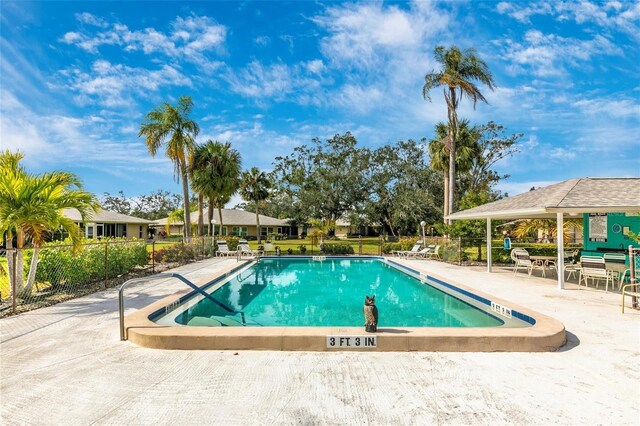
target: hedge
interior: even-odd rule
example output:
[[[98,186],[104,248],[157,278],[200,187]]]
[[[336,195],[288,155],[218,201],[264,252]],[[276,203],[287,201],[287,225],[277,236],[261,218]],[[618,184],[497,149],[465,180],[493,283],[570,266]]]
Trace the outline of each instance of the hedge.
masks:
[[[325,243],[322,247],[323,254],[334,255],[339,255],[354,254],[354,248],[349,244],[340,243],[328,244]]]

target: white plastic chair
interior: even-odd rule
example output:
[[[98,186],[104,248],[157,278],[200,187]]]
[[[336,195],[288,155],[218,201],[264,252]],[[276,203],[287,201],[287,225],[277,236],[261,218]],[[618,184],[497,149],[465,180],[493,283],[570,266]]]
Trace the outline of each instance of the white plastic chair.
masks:
[[[586,287],[588,287],[588,280],[590,277],[598,289],[600,280],[605,280],[605,292],[608,292],[608,286],[610,281],[613,281],[613,277],[611,271],[607,270],[604,257],[595,256],[582,256],[580,262],[581,266],[578,284],[579,286],[584,281]]]

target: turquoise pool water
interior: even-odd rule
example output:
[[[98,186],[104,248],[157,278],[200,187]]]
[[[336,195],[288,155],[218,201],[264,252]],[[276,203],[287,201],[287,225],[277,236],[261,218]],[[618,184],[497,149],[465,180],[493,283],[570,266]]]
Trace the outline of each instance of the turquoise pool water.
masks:
[[[215,301],[204,298],[186,309],[174,319],[178,324],[199,326],[224,325],[239,325],[242,315],[230,313],[229,310],[243,312],[247,325],[264,326],[362,326],[364,322],[362,309],[365,296],[374,294],[379,312],[379,327],[491,327],[503,325],[503,321],[492,315],[394,268],[378,259],[356,259],[330,258],[320,261],[314,261],[310,258],[284,259],[265,259],[236,275],[212,294]]]

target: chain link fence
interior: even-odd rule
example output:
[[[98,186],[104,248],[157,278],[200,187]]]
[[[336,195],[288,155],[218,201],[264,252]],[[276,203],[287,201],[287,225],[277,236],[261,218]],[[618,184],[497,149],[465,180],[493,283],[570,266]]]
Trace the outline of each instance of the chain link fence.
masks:
[[[36,274],[29,277],[34,252],[34,248],[18,249],[9,249],[0,251],[0,317],[39,308],[116,286],[131,278],[139,277],[163,271],[184,264],[214,256],[215,250],[213,237],[197,237],[188,242],[176,241],[113,240],[84,244],[81,249],[75,251],[70,244],[50,244],[38,249]]]

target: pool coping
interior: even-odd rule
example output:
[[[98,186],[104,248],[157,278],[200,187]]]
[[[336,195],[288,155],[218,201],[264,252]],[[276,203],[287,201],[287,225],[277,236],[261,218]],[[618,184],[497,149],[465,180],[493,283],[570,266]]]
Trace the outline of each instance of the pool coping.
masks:
[[[161,349],[268,350],[302,351],[417,351],[458,352],[542,352],[555,351],[566,342],[564,325],[556,319],[435,274],[421,272],[412,265],[406,265],[397,258],[374,256],[360,256],[358,257],[390,260],[424,276],[428,276],[509,308],[535,320],[535,324],[521,328],[491,327],[379,327],[377,334],[377,346],[373,348],[327,348],[327,336],[361,336],[366,334],[363,327],[195,327],[159,325],[149,319],[153,313],[189,294],[191,290],[179,292],[155,302],[125,317],[125,327],[128,340],[142,347]],[[247,264],[229,266],[220,270],[212,277],[194,283],[203,287],[214,279],[224,276]]]

